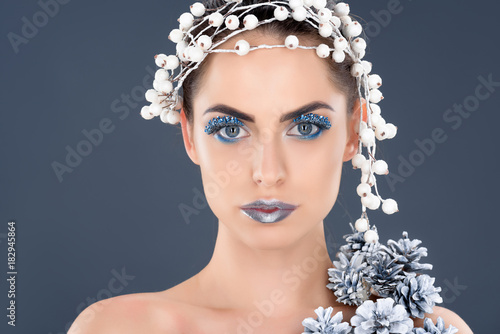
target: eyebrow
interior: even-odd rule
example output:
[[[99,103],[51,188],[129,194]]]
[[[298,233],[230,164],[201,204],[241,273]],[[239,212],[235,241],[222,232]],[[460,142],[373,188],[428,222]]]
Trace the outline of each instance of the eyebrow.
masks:
[[[284,122],[288,120],[293,119],[307,113],[314,111],[318,109],[328,109],[335,112],[334,108],[326,103],[319,101],[315,101],[301,107],[296,110],[283,114],[280,118],[280,122]],[[207,109],[203,114],[204,115],[208,113],[217,112],[223,113],[237,118],[243,120],[254,123],[256,119],[252,116],[229,106],[222,104],[218,104]]]

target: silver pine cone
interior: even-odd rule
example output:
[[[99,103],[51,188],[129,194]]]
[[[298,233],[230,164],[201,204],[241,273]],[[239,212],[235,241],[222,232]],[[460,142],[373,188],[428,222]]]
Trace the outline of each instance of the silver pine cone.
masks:
[[[389,297],[395,291],[398,284],[404,280],[405,276],[403,272],[402,273],[403,264],[399,264],[387,253],[380,252],[367,259],[368,265],[365,270],[365,279],[377,293],[380,297]]]
[[[418,247],[422,240],[415,239],[411,240],[408,238],[408,234],[405,230],[403,233],[403,238],[399,239],[397,242],[393,240],[388,240],[387,245],[390,247],[389,252],[395,259],[398,264],[404,264],[403,270],[406,272],[418,272],[422,270],[432,270],[432,264],[422,264],[418,261],[423,257],[427,256],[427,248],[423,247]]]
[[[439,287],[434,287],[435,278],[425,274],[417,275],[412,273],[407,275],[403,281],[398,284],[394,292],[393,297],[396,301],[398,303],[404,306],[411,316],[420,318],[424,318],[424,313],[432,313],[435,303],[442,303],[442,299],[439,293],[442,289]]]
[[[338,301],[348,305],[359,305],[369,297],[369,290],[364,281],[364,277],[363,270],[366,268],[367,264],[364,260],[364,255],[360,252],[356,252],[349,260],[344,253],[339,252],[338,256],[341,261],[333,261],[335,268],[328,269],[329,279],[330,283],[326,287],[333,290]]]
[[[424,327],[422,328],[414,328],[412,332],[412,334],[454,334],[458,332],[457,328],[451,325],[446,329],[445,327],[444,320],[440,317],[438,317],[436,325],[435,326],[431,318],[425,318],[424,323]]]

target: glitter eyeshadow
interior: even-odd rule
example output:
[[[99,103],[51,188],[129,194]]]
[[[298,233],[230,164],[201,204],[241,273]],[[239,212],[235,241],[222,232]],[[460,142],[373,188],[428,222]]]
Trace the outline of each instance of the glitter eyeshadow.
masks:
[[[331,127],[331,123],[329,122],[328,117],[318,115],[313,113],[310,113],[306,115],[302,115],[294,119],[293,122],[306,123],[311,123],[319,126],[325,129],[329,129]]]
[[[210,120],[205,128],[205,132],[210,135],[212,133],[220,129],[221,128],[228,126],[233,125],[243,126],[243,123],[236,118],[235,117],[227,116],[223,117],[217,116],[217,117]]]

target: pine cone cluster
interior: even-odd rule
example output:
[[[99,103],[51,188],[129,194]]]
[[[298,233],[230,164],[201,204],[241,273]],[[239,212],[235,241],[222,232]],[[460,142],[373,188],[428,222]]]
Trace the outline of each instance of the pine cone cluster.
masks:
[[[423,318],[425,313],[432,313],[434,304],[443,302],[440,296],[441,287],[434,287],[435,279],[426,274],[420,274],[422,270],[431,270],[433,265],[418,262],[427,255],[427,248],[418,246],[422,243],[417,239],[409,239],[407,231],[402,232],[403,237],[397,241],[389,240],[386,246],[379,243],[367,243],[364,239],[364,232],[357,232],[350,223],[353,233],[345,236],[347,244],[340,247],[340,251],[337,255],[339,260],[333,262],[334,267],[328,270],[330,284],[326,286],[332,290],[337,297],[337,301],[350,305],[360,305],[369,298],[372,293],[384,298],[391,297],[399,304],[403,306],[411,316]],[[376,227],[372,226],[372,230],[376,231]]]

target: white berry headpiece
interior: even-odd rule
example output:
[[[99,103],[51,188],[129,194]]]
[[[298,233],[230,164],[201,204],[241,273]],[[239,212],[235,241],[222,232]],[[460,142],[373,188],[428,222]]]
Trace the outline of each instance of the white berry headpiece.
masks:
[[[376,139],[380,140],[391,139],[396,135],[397,127],[383,119],[378,103],[384,98],[379,88],[382,84],[381,76],[371,73],[372,63],[361,59],[365,56],[366,42],[359,36],[362,32],[361,24],[349,16],[350,9],[348,4],[343,2],[337,3],[330,9],[326,7],[328,0],[287,0],[250,3],[240,0],[232,1],[226,0],[219,8],[207,9],[203,3],[197,2],[190,6],[190,12],[183,13],[179,18],[179,28],[171,31],[168,38],[176,44],[176,55],[157,54],[154,59],[158,67],[152,89],[146,91],[146,98],[151,104],[140,109],[143,119],[152,119],[158,115],[163,123],[179,124],[182,98],[179,94],[179,90],[187,76],[198,67],[208,54],[220,52],[233,52],[241,56],[258,49],[267,49],[279,47],[291,49],[314,49],[320,58],[330,58],[337,63],[342,63],[348,55],[353,61],[350,72],[356,79],[362,111],[360,117],[358,153],[352,159],[353,168],[362,170],[361,181],[357,188],[357,192],[361,199],[362,209],[361,217],[355,221],[355,229],[359,232],[363,232],[365,241],[375,243],[379,240],[375,225],[370,229],[366,209],[375,210],[382,206],[382,210],[387,214],[392,214],[398,211],[397,201],[390,199],[383,199],[378,192],[375,174],[384,175],[389,173],[387,162],[375,159]],[[283,21],[291,17],[296,21],[305,21],[318,30],[320,36],[331,39],[331,45],[305,46],[299,44],[299,39],[293,35],[289,35],[282,45],[267,45],[251,46],[243,39],[237,40],[234,49],[215,49],[220,45],[236,35],[274,21]],[[274,7],[274,17],[261,21],[249,11],[262,6]],[[217,42],[213,42],[215,36],[224,31],[229,34]],[[208,25],[194,36],[194,31],[207,21]],[[366,100],[366,114],[365,119],[362,99]],[[207,30],[214,28],[213,34],[207,34]],[[363,155],[363,146],[368,153]],[[372,186],[376,192],[372,194]]]

